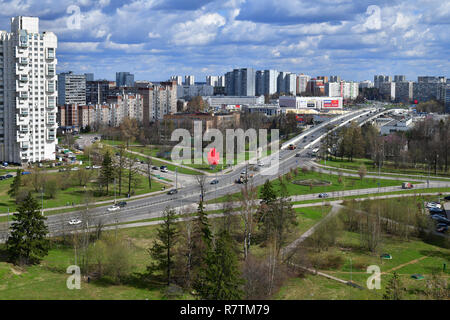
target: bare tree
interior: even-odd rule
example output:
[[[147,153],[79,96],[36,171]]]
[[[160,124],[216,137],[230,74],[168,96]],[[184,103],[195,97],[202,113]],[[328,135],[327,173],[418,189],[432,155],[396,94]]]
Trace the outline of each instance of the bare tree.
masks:
[[[243,222],[244,226],[244,239],[243,243],[244,249],[244,259],[247,259],[251,243],[252,235],[254,227],[254,219],[257,209],[257,192],[256,188],[252,185],[246,184],[244,188],[241,189],[242,194],[241,197],[241,218]]]
[[[196,175],[195,177],[198,184],[200,188],[200,195],[201,201],[204,201],[204,198],[206,190],[205,188],[206,186],[206,176],[204,175]]]

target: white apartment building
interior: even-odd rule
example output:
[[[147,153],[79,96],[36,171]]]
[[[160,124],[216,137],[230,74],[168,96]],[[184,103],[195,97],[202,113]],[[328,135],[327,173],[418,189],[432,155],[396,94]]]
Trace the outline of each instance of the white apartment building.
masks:
[[[297,93],[302,93],[306,92],[307,87],[308,83],[311,79],[311,77],[312,76],[301,74],[297,76]]]
[[[359,93],[359,84],[356,82],[351,82],[342,81],[338,82],[329,82],[325,83],[325,94],[330,97],[341,97],[345,99],[356,99]]]
[[[176,81],[177,85],[182,85],[182,76],[178,76],[180,75],[176,76],[172,76],[170,77],[170,81]]]
[[[186,75],[185,78],[185,83],[183,84],[188,85],[194,85],[195,83],[195,77],[192,75]]]
[[[19,16],[11,19],[11,32],[0,31],[0,161],[21,163],[55,159],[55,152],[57,140],[56,135],[57,128],[56,115],[57,110],[56,105],[57,92],[56,83],[56,72],[55,67],[57,63],[56,55],[57,41],[56,35],[51,32],[39,32],[39,19],[35,17],[25,17]]]

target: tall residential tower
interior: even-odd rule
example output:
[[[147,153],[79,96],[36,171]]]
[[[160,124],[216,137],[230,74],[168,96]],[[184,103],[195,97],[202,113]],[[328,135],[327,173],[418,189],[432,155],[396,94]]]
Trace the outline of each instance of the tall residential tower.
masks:
[[[57,36],[51,32],[39,32],[39,19],[35,17],[25,17],[19,16],[11,19],[11,32],[0,31],[0,160],[10,162],[32,162],[55,159],[56,135],[57,128],[56,115],[57,110],[56,105],[56,72],[55,67],[57,63],[55,53],[57,46]]]

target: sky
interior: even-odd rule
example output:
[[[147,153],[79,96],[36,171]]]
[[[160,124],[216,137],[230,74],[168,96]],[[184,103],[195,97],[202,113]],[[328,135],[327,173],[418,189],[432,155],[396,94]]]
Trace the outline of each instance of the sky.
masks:
[[[347,80],[373,80],[373,74],[406,75],[408,80],[416,80],[418,75],[439,75],[450,76],[450,1],[440,0],[387,0],[383,1],[313,0],[154,0],[0,0],[0,30],[10,30],[10,18],[14,16],[36,16],[40,18],[40,31],[53,31],[58,37],[58,71],[73,71],[77,73],[94,73],[96,78],[115,80],[115,71],[127,71],[135,74],[135,80],[165,81],[172,75],[195,75],[196,81],[205,81],[205,75],[221,75],[235,68],[251,67],[257,70],[270,69],[313,75],[338,75]]]

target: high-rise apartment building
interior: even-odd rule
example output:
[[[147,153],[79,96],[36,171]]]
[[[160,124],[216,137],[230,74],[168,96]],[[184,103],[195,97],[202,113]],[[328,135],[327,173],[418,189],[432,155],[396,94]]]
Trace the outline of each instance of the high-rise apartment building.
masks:
[[[330,82],[341,82],[341,77],[339,76],[330,76],[329,81]]]
[[[396,83],[394,82],[388,82],[387,81],[379,83],[379,87],[380,93],[388,98],[392,101],[394,101],[396,97],[395,92],[396,94]]]
[[[178,76],[172,76],[170,77],[170,81],[174,81],[178,84],[176,85],[180,85],[184,84],[182,82],[182,76],[176,75]]]
[[[21,163],[55,159],[56,137],[57,126],[56,117],[56,73],[55,69],[57,62],[56,58],[57,38],[53,32],[39,32],[39,19],[35,17],[25,17],[19,16],[11,19],[11,32],[0,31],[0,161]]]
[[[86,81],[94,81],[94,73],[85,73],[84,76],[85,74]]]
[[[395,82],[395,97],[396,101],[405,103],[409,103],[413,98],[413,82],[405,81],[397,82]]]
[[[86,81],[86,104],[94,104],[92,105],[101,104],[105,104],[107,100],[108,95],[110,94],[109,89],[110,91],[110,82],[107,80],[99,80],[95,81]]]
[[[257,96],[262,95],[268,94],[271,95],[277,92],[277,80],[278,72],[275,70],[260,70],[256,72],[255,77],[255,93]]]
[[[394,82],[406,82],[406,78],[405,75],[394,75]]]
[[[297,93],[301,94],[306,92],[308,83],[311,79],[312,78],[308,75],[301,74],[297,76]]]
[[[116,86],[119,87],[133,87],[134,85],[134,75],[128,72],[116,72]]]
[[[227,95],[232,96],[255,96],[256,83],[255,85],[256,75],[254,69],[250,68],[244,68],[242,69],[234,69],[233,71],[229,72],[225,75],[226,80],[225,81],[226,88],[225,90]]]
[[[157,85],[155,84],[150,84],[146,87],[139,87],[138,90],[143,99],[143,113],[142,117],[144,126],[152,122],[163,119],[166,114],[176,113],[177,109],[177,83],[173,80],[168,82],[162,82]]]
[[[188,85],[194,85],[195,83],[195,77],[192,75],[186,75],[185,78],[185,83],[183,84]]]
[[[374,78],[374,87],[379,89],[381,85],[381,83],[386,82],[392,82],[392,78],[391,76],[381,75],[375,75]]]
[[[86,104],[86,76],[73,74],[74,73],[70,71],[58,74],[58,105],[73,104],[83,105]]]

